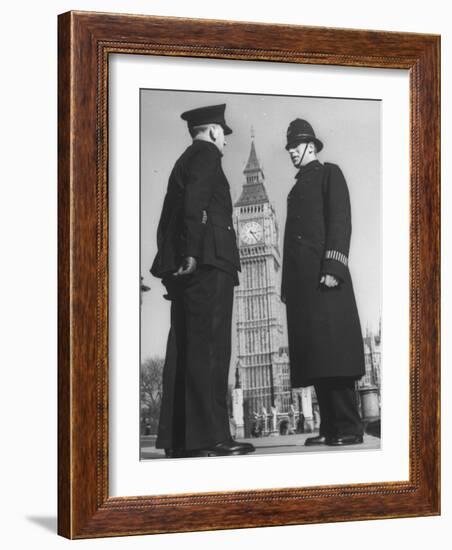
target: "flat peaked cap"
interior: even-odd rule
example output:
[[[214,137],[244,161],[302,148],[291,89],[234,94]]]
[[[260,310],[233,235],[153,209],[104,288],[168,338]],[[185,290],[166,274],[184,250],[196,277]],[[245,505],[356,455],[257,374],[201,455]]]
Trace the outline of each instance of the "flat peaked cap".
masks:
[[[187,111],[181,114],[181,118],[187,122],[189,128],[196,126],[207,124],[217,124],[222,126],[225,135],[228,135],[232,133],[232,129],[226,124],[224,115],[226,106],[225,104],[202,107]]]
[[[312,127],[306,120],[300,119],[294,119],[290,124],[287,131],[287,141],[286,150],[296,146],[301,143],[315,142],[316,147],[318,152],[323,149],[323,144],[315,135],[314,131]]]

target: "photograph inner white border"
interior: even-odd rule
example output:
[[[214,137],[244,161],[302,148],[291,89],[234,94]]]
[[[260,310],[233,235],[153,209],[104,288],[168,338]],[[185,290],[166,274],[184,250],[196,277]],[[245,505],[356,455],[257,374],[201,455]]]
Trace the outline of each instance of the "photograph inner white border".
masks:
[[[408,71],[271,63],[127,55],[110,55],[109,126],[109,229],[109,331],[109,495],[128,496],[294,487],[408,480],[409,474],[409,82]],[[139,460],[139,381],[140,369],[139,326],[140,188],[140,88],[153,88],[309,96],[382,99],[382,240],[383,244],[382,287],[382,445],[380,450],[358,451],[343,450],[326,452],[168,460]]]

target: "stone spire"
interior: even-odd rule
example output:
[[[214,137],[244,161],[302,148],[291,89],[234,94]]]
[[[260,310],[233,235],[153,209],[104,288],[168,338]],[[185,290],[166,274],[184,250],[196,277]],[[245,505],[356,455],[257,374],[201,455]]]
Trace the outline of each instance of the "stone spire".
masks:
[[[247,164],[244,170],[244,174],[262,172],[255,148],[254,139],[251,143],[251,148]]]
[[[269,201],[267,193],[264,184],[264,174],[257,155],[254,140],[254,129],[251,127],[251,147],[247,163],[243,172],[246,178],[240,197],[234,206],[241,206],[261,204]]]

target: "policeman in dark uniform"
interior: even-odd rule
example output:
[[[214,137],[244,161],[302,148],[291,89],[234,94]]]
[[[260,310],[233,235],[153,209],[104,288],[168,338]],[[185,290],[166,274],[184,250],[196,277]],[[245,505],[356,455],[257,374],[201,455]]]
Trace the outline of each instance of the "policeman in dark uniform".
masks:
[[[289,194],[284,241],[282,296],[286,305],[292,387],[315,386],[321,420],[319,436],[306,439],[306,445],[328,445],[339,446],[363,443],[363,427],[356,403],[355,382],[365,373],[363,342],[359,318],[348,263],[351,232],[351,214],[348,187],[338,165],[318,162],[317,154],[324,146],[316,136],[312,127],[306,120],[296,119],[288,127],[286,148],[297,171],[295,184]]]
[[[163,393],[156,447],[165,449],[167,457],[243,454],[254,451],[253,445],[235,442],[231,437],[227,404],[228,375],[231,349],[231,324],[233,300],[233,287],[238,284],[239,257],[232,220],[232,204],[228,182],[222,168],[221,160],[225,143],[225,136],[232,133],[224,118],[225,104],[199,108],[185,112],[180,117],[186,121],[193,141],[176,162],[170,176],[157,233],[158,251],[150,272],[161,279],[167,290],[167,299],[171,300],[171,321],[163,377]]]

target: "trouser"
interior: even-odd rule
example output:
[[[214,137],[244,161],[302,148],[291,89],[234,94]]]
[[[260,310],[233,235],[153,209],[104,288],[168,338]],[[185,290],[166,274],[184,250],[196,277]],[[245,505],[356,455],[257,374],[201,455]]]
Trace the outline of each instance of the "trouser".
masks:
[[[231,328],[233,297],[233,276],[226,272],[210,266],[201,266],[191,275],[178,278],[166,283],[171,302],[171,323],[163,375],[163,391],[156,447],[189,450],[205,448],[230,438],[229,418],[227,406],[227,394],[231,347]]]
[[[347,435],[363,435],[363,425],[357,407],[355,385],[355,379],[348,377],[341,378],[332,378],[318,379],[314,385],[319,406],[320,418],[320,435],[328,437],[341,437]]]

